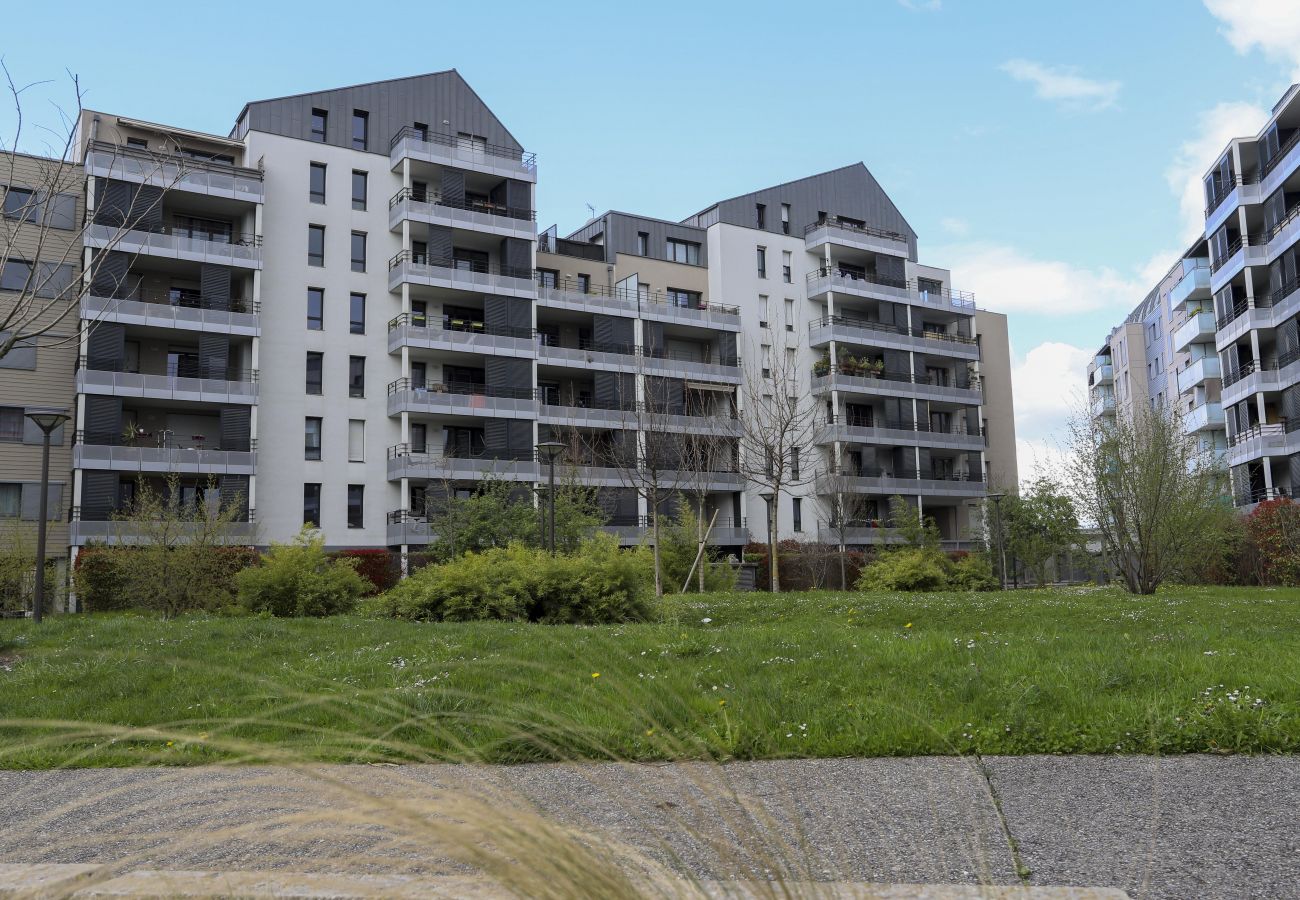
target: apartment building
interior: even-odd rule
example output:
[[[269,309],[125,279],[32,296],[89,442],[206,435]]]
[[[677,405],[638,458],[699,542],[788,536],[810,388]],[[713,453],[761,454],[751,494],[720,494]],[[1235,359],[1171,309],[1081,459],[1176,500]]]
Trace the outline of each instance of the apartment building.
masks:
[[[1128,415],[1136,408],[1177,408],[1185,431],[1195,435],[1200,449],[1220,461],[1226,460],[1227,439],[1221,393],[1219,361],[1214,349],[1214,317],[1210,309],[1210,274],[1208,252],[1204,241],[1198,241],[1184,254],[1119,326],[1114,327],[1088,366],[1090,412],[1095,418]]]
[[[880,541],[889,497],[901,494],[935,520],[952,547],[979,534],[976,507],[990,485],[1014,486],[1017,478],[1005,317],[975,307],[974,298],[953,290],[948,272],[918,262],[916,234],[864,165],[857,164],[718,202],[679,222],[611,210],[561,237],[557,227],[538,233],[534,208],[536,161],[455,70],[248,103],[225,137],[91,110],[78,122],[78,164],[85,174],[84,319],[95,324],[81,340],[68,399],[75,412],[69,544],[134,539],[116,513],[173,474],[185,501],[236,506],[241,534],[257,544],[290,539],[305,523],[320,528],[327,546],[416,550],[431,541],[427,504],[448,492],[469,492],[486,477],[511,481],[524,503],[549,472],[535,451],[540,442],[560,441],[562,475],[595,488],[609,528],[629,543],[641,539],[650,509],[632,471],[653,454],[668,474],[665,483],[696,498],[715,522],[713,541],[729,549],[766,537],[765,501],[739,470],[739,441],[751,370],[759,383],[774,358],[793,363],[799,396],[818,413],[817,436],[798,461],[804,472],[833,475],[863,500],[846,536],[856,545]],[[830,540],[826,479],[805,478],[777,510],[779,537]]]
[[[1300,488],[1300,301],[1297,259],[1300,255],[1300,101],[1300,85],[1293,85],[1274,107],[1268,122],[1256,136],[1233,139],[1205,175],[1205,235],[1210,257],[1209,289],[1213,298],[1214,342],[1222,375],[1222,403],[1227,427],[1228,457],[1235,504],[1247,508],[1262,500],[1296,495]],[[1207,310],[1203,315],[1207,328],[1211,317]]]
[[[75,353],[76,319],[59,319],[66,306],[56,301],[65,292],[73,289],[80,272],[79,225],[83,209],[77,169],[59,161],[19,154],[5,158],[0,184],[0,230],[4,244],[0,249],[0,305],[13,310],[19,296],[30,297],[43,312],[20,331],[30,334],[49,329],[34,339],[21,340],[0,359],[0,541],[22,539],[34,546],[39,513],[43,433],[23,412],[33,406],[71,407]],[[69,543],[65,518],[72,478],[72,439],[65,427],[52,431],[48,499],[48,558],[64,557]]]

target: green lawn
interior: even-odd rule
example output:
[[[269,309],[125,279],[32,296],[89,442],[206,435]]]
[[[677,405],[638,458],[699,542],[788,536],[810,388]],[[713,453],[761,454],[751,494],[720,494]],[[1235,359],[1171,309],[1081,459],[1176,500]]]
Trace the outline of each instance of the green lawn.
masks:
[[[1173,588],[1147,599],[1092,588],[976,595],[891,595],[840,593],[714,595],[668,599],[662,623],[587,628],[505,624],[415,624],[355,617],[304,621],[197,617],[168,622],[124,615],[54,617],[37,629],[24,622],[0,621],[0,766],[191,764],[227,759],[349,761],[463,759],[506,761],[581,757],[639,759],[992,753],[1300,751],[1300,590]]]

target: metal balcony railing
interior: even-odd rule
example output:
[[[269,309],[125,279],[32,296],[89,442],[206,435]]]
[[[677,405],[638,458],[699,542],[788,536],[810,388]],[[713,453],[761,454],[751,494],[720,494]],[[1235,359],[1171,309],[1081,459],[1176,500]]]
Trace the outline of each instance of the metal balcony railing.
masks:
[[[391,460],[407,458],[420,458],[420,461],[436,464],[439,460],[530,461],[535,458],[535,449],[531,447],[523,449],[507,449],[495,451],[489,451],[485,449],[475,449],[446,447],[438,449],[430,449],[426,446],[422,447],[408,442],[403,442],[387,448],[387,458]]]
[[[918,375],[914,373],[902,373],[877,370],[860,366],[839,365],[822,367],[815,364],[812,373],[819,378],[832,374],[867,379],[969,390],[981,391],[979,380],[975,377],[961,378],[949,378],[932,375]]]
[[[1230,369],[1224,372],[1223,376],[1222,385],[1226,388],[1247,377],[1257,372],[1277,371],[1280,367],[1279,360],[1267,360],[1263,361],[1250,361],[1241,365],[1236,369]]]
[[[246,383],[257,383],[258,369],[242,368],[234,365],[214,366],[200,360],[170,360],[161,364],[129,365],[123,360],[103,359],[93,359],[83,355],[77,358],[77,368],[82,369],[130,374],[165,376],[175,378],[187,378],[217,380]]]
[[[1231,192],[1240,186],[1260,183],[1260,177],[1257,173],[1244,177],[1238,175],[1216,185],[1214,190],[1209,199],[1203,216],[1208,220]]]
[[[515,207],[485,201],[471,200],[456,200],[442,197],[440,193],[426,189],[403,188],[390,199],[389,208],[391,209],[406,200],[454,209],[491,215],[523,221],[535,221],[535,210]]]
[[[426,329],[436,332],[441,331],[471,334],[481,334],[530,340],[536,333],[532,328],[490,325],[480,320],[463,319],[444,316],[440,318],[427,315],[403,312],[388,321],[388,330],[392,331],[404,326]]]
[[[913,293],[921,302],[934,304],[941,301],[954,307],[973,311],[976,307],[975,296],[972,292],[960,291],[944,288],[935,289],[928,287],[922,288],[917,280],[897,278],[873,273],[865,273],[837,265],[817,267],[807,274],[806,280],[810,289],[814,286],[815,282],[824,278],[833,278],[848,282],[863,281]]]
[[[446,394],[480,396],[513,399],[534,399],[536,390],[531,387],[490,386],[482,383],[460,381],[440,382],[427,382],[415,380],[408,377],[402,377],[388,384],[388,392],[389,396],[406,391],[412,391],[428,394]]]
[[[260,302],[241,298],[230,298],[225,306],[217,305],[212,299],[193,294],[172,289],[136,287],[124,296],[105,296],[91,292],[91,296],[104,296],[104,299],[139,302],[147,304],[191,309],[250,314],[260,314]]]
[[[1228,437],[1228,446],[1233,446],[1253,440],[1268,437],[1284,437],[1288,432],[1287,421],[1284,417],[1280,422],[1257,424]]]
[[[651,304],[682,309],[691,309],[728,315],[739,315],[739,306],[708,300],[683,300],[683,294],[670,294],[666,292],[632,290],[567,278],[553,278],[548,273],[538,272],[537,276],[540,287],[571,293],[615,298],[636,306]],[[648,310],[654,307],[645,306]]]
[[[218,437],[211,441],[204,435],[177,435],[168,431],[148,432],[140,430],[132,434],[124,430],[120,432],[89,430],[78,430],[73,433],[73,444],[121,447],[137,447],[143,449],[204,450],[239,452],[257,452],[257,440],[225,441]]]
[[[130,516],[132,512],[129,506],[119,506],[109,511],[106,518],[99,518],[97,513],[92,517],[84,517],[80,506],[71,506],[69,516],[69,522],[95,521],[93,522],[119,521],[126,525],[131,524],[119,517]],[[252,523],[256,521],[255,509],[249,508],[237,515],[232,521],[236,523]],[[199,500],[198,505],[202,507],[207,505],[207,500]]]
[[[879,428],[935,434],[944,434],[962,436],[982,436],[980,429],[970,430],[963,420],[955,420],[946,426],[936,423],[921,421],[917,422],[899,419],[880,419],[842,414],[829,413],[826,417],[826,424],[834,425],[839,424],[847,427],[870,428]]]
[[[431,258],[424,254],[415,254],[409,250],[403,250],[390,259],[388,265],[389,270],[395,269],[405,261],[413,264],[448,269],[476,274],[486,274],[533,280],[534,270],[530,268],[481,262],[477,260],[446,258]]]
[[[448,147],[463,152],[481,153],[486,156],[496,157],[519,163],[522,168],[533,169],[536,164],[536,154],[506,146],[477,142],[472,139],[443,132],[437,132],[426,129],[418,129],[412,126],[405,126],[394,134],[390,142],[390,152],[402,139],[411,139],[430,144]]]
[[[897,325],[872,321],[854,317],[836,315],[822,318],[809,323],[810,333],[813,328],[831,326],[840,326],[920,338],[946,341],[974,345],[979,343],[978,339],[942,331],[923,329],[914,329],[904,325]]]
[[[838,217],[833,216],[808,224],[804,229],[805,237],[820,228],[828,226],[869,236],[907,244],[909,239],[907,235],[854,222],[843,220]]]

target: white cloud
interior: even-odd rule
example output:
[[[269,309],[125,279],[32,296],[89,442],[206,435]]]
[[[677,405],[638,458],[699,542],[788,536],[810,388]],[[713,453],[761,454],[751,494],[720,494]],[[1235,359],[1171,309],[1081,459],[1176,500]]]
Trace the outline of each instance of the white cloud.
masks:
[[[979,305],[1001,312],[1057,316],[1106,310],[1127,311],[1137,305],[1155,281],[1144,282],[1145,270],[1134,275],[1121,273],[1109,267],[1089,268],[1062,261],[1035,258],[1011,246],[980,242],[965,242],[934,248],[926,253],[930,258],[943,260],[953,273],[955,288],[974,292]],[[1174,262],[1172,255],[1165,259],[1163,272]]]
[[[1116,80],[1104,81],[1082,77],[1074,67],[1050,66],[1024,59],[1012,59],[999,67],[1017,81],[1031,83],[1034,87],[1036,96],[1041,99],[1058,102],[1067,108],[1097,111],[1114,106],[1122,83]]]
[[[1047,477],[1060,482],[1065,482],[1069,455],[1060,443],[1054,440],[1026,440],[1017,438],[1017,461],[1018,475],[1021,485],[1025,485],[1040,477]]]
[[[958,237],[965,237],[969,232],[969,225],[965,220],[954,217],[946,217],[940,220],[940,226],[948,233]]]
[[[1204,0],[1206,8],[1225,26],[1220,30],[1238,53],[1245,54],[1257,47],[1265,56],[1290,66],[1293,79],[1300,78],[1300,5],[1293,0]]]
[[[1030,351],[1011,368],[1017,439],[1017,459],[1021,484],[1040,476],[1061,477],[1067,455],[1064,448],[1068,442],[1068,423],[1082,407],[1087,365],[1095,350],[1060,342],[1044,342]]]
[[[1245,102],[1225,102],[1201,113],[1195,131],[1180,146],[1173,160],[1166,169],[1165,176],[1171,190],[1178,196],[1183,224],[1183,241],[1188,243],[1204,231],[1204,210],[1205,200],[1203,176],[1232,138],[1254,136],[1270,115],[1268,109]]]

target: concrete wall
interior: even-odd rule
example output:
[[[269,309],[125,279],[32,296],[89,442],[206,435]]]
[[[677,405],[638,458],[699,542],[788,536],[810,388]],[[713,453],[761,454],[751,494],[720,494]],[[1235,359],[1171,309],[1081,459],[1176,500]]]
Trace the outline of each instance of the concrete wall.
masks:
[[[1016,490],[1019,482],[1013,394],[1010,370],[1010,350],[1006,315],[986,310],[978,310],[976,314],[976,328],[980,339],[981,357],[979,368],[985,390],[982,416],[988,441],[986,468],[991,490]]]

